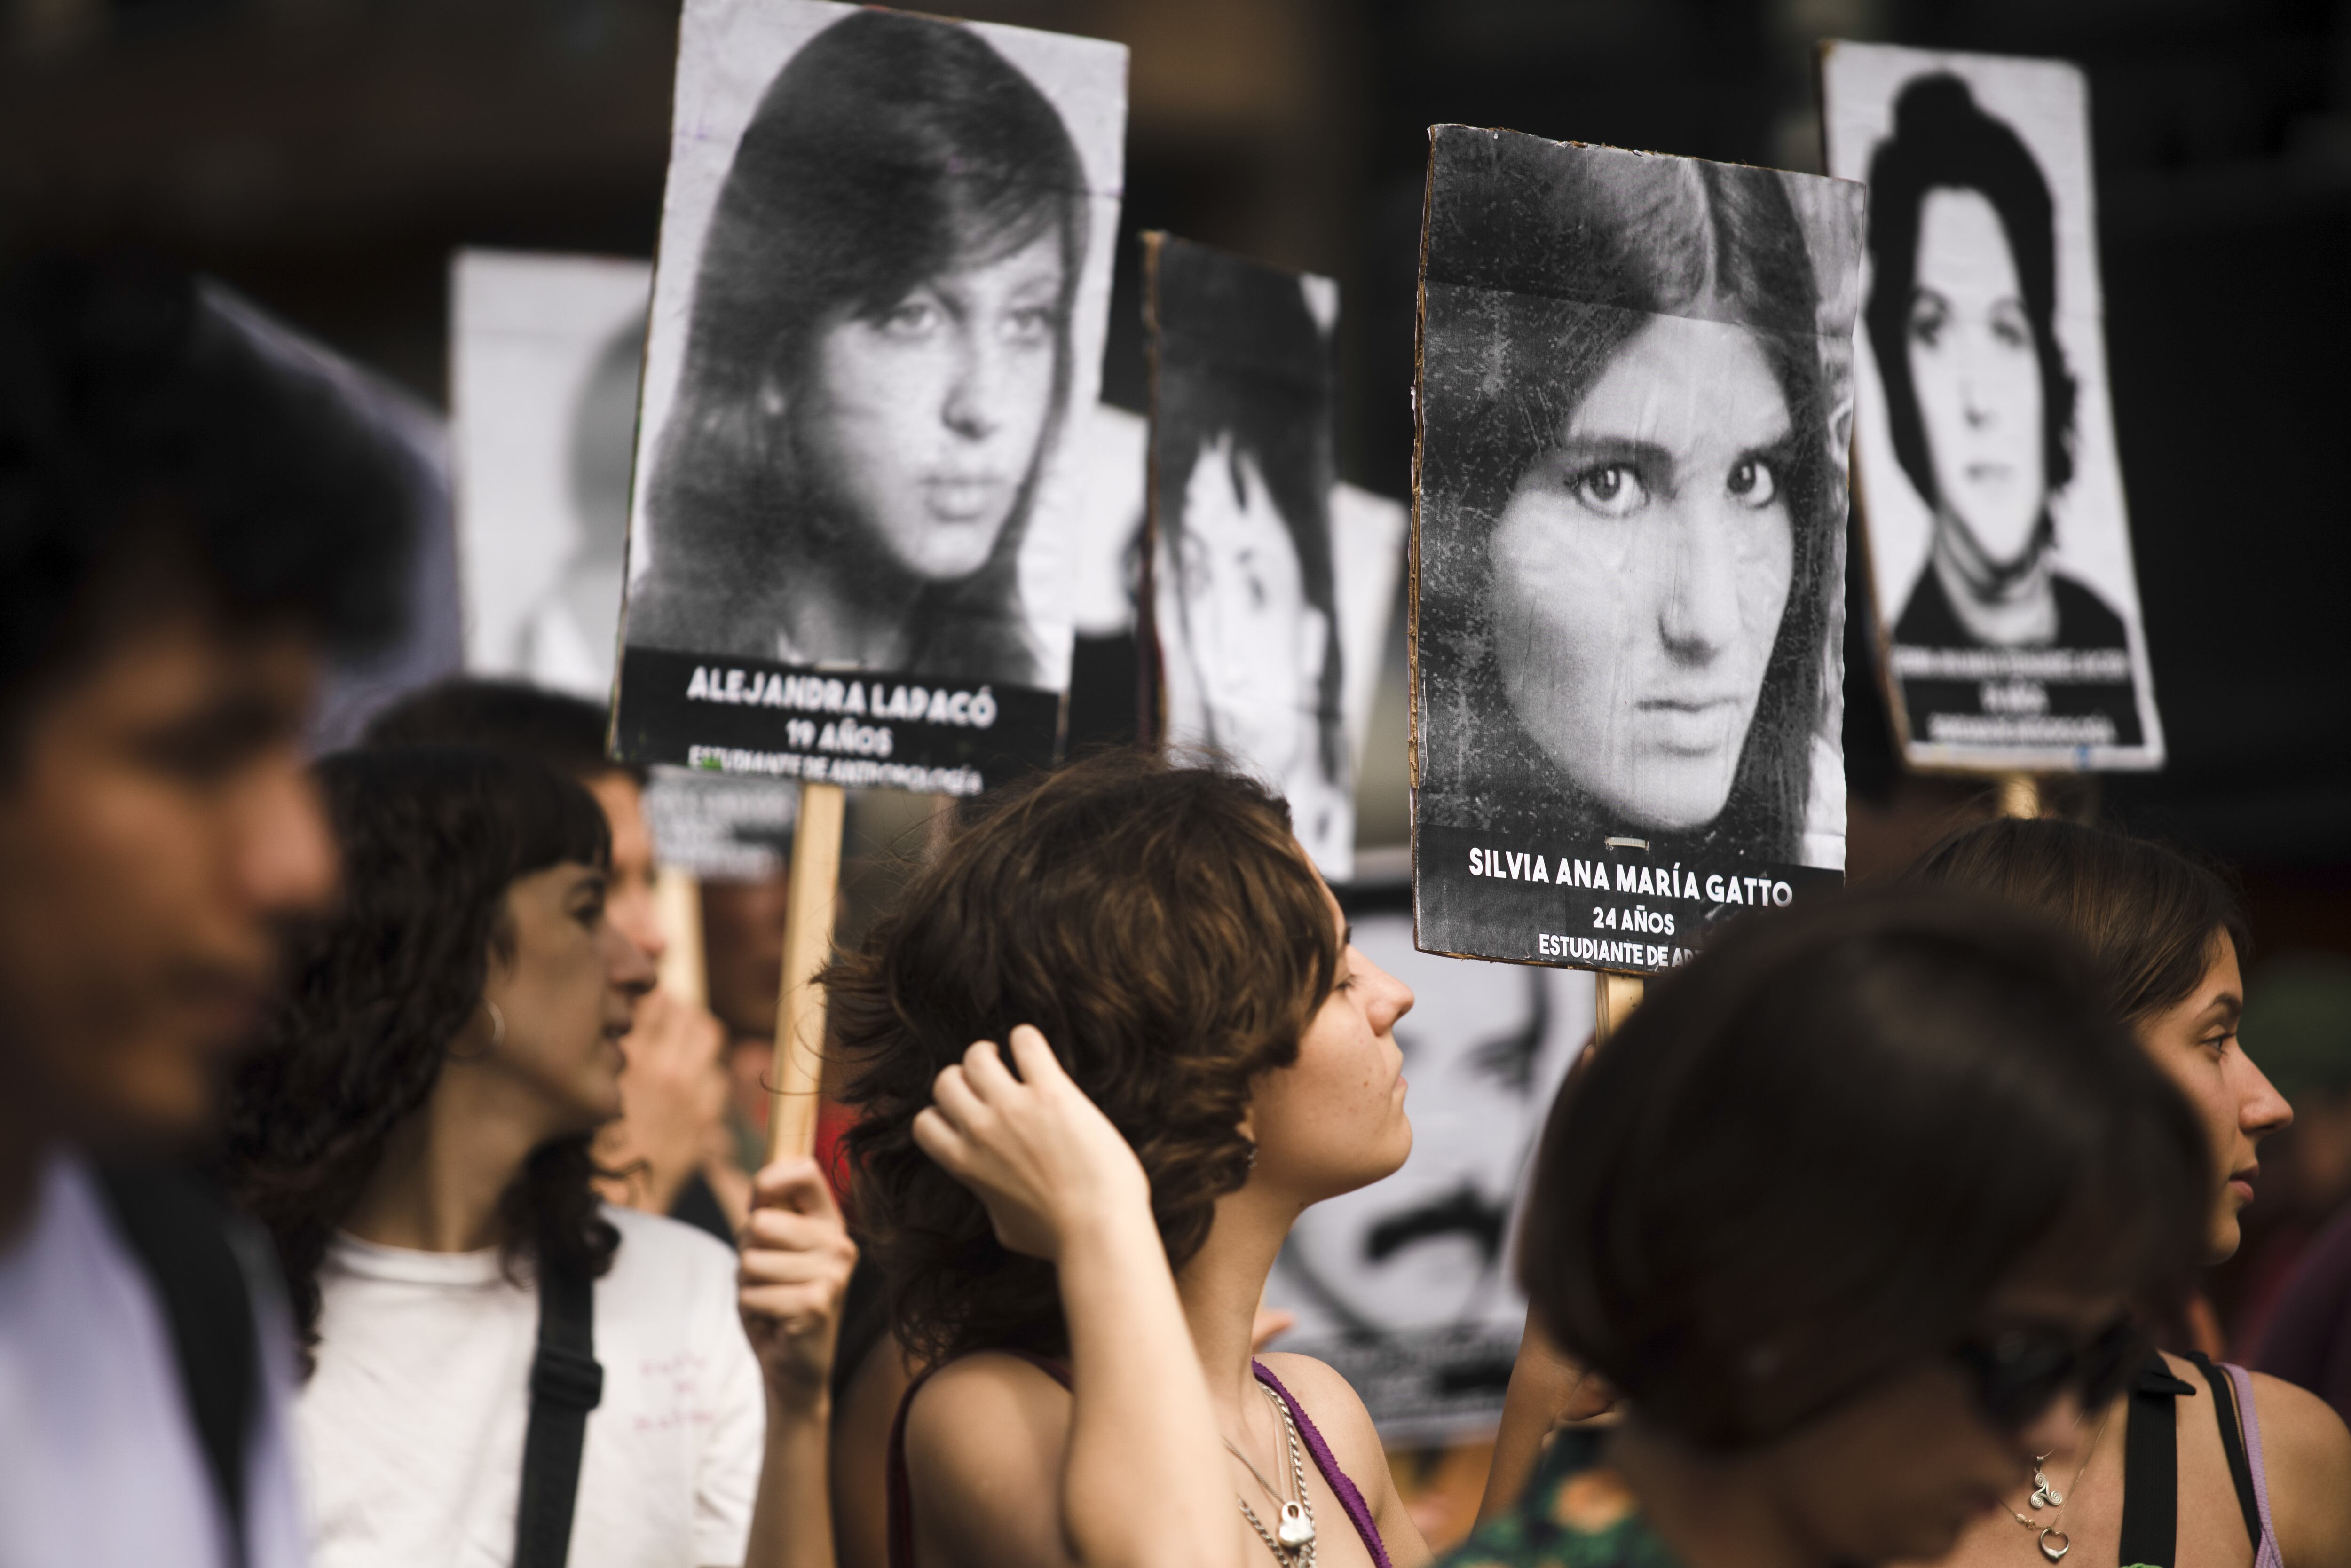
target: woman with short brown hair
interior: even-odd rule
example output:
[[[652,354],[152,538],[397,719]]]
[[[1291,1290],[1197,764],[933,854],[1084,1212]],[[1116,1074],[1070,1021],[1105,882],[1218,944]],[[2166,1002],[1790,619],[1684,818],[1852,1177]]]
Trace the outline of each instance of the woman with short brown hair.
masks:
[[[914,883],[899,910],[827,977],[839,1043],[863,1070],[851,1095],[865,1114],[850,1139],[860,1220],[886,1279],[897,1337],[934,1369],[905,1397],[892,1442],[891,1560],[908,1565],[1104,1563],[1355,1565],[1426,1560],[1364,1407],[1335,1373],[1302,1356],[1251,1356],[1251,1325],[1265,1278],[1290,1225],[1309,1204],[1378,1179],[1402,1165],[1411,1141],[1394,1026],[1412,995],[1351,946],[1339,908],[1291,834],[1285,807],[1251,780],[1116,752],[1012,786]]]

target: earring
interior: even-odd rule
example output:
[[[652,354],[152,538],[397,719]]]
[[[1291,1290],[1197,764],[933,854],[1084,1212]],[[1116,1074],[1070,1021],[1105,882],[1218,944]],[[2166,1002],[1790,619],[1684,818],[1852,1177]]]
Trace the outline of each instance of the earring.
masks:
[[[1259,1149],[1254,1141],[1249,1141],[1245,1166],[1245,1169],[1252,1171],[1257,1162]]]
[[[506,1037],[507,1026],[502,1011],[496,1003],[486,999],[484,1004],[493,1022],[493,1035],[488,1050],[494,1051],[501,1046]]]

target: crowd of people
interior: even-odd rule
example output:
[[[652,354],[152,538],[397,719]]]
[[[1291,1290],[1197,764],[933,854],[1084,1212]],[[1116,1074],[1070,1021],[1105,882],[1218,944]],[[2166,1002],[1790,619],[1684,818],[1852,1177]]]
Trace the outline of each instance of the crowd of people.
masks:
[[[1519,1565],[1838,1568],[1868,1563],[2324,1565],[2351,1562],[2351,1431],[2317,1394],[2203,1354],[2191,1322],[2199,1270],[2236,1251],[2262,1144],[2294,1112],[2241,1046],[2247,921],[2221,874],[2108,827],[2008,820],[1958,831],[1895,886],[1759,913],[1723,929],[1570,1077],[1527,1182],[1517,1265],[1531,1309],[1479,1530],[1437,1560],[1407,1511],[1364,1404],[1329,1366],[1261,1343],[1265,1277],[1301,1212],[1396,1171],[1413,1140],[1395,1025],[1415,998],[1362,952],[1277,795],[1238,775],[1112,750],[998,787],[935,841],[882,919],[823,975],[850,1124],[837,1167],[783,1158],[748,1176],[720,1141],[725,1025],[662,989],[641,777],[605,758],[601,708],[522,687],[459,679],[397,701],[354,749],[312,758],[304,722],[324,659],[392,634],[405,527],[398,478],[331,405],[279,375],[168,273],[50,262],[0,283],[0,1564],[643,1564],[905,1568]]]

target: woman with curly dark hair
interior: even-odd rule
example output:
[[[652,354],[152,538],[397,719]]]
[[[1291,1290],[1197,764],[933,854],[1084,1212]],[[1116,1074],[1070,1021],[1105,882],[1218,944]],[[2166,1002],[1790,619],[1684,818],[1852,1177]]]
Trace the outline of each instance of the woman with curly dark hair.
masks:
[[[812,1163],[765,1171],[740,1269],[723,1245],[678,1223],[597,1202],[589,1145],[597,1127],[620,1113],[621,1041],[653,967],[605,915],[610,845],[604,815],[586,789],[530,759],[461,749],[347,753],[316,768],[345,867],[342,907],[297,938],[290,985],[234,1087],[225,1166],[233,1190],[273,1232],[309,1366],[297,1426],[310,1490],[313,1559],[322,1565],[549,1560],[580,1564],[830,1564],[822,1448],[837,1304],[853,1253]],[[574,1409],[576,1505],[541,1461],[562,1370],[550,1345],[594,1360]]]
[[[1292,835],[1283,804],[1249,779],[1115,752],[1011,786],[911,884],[902,904],[827,979],[838,1043],[862,1068],[852,1094],[865,1114],[849,1136],[861,1221],[887,1282],[897,1338],[931,1368],[902,1404],[891,1451],[891,1561],[902,1564],[1247,1564],[1420,1563],[1427,1552],[1392,1485],[1377,1436],[1354,1393],[1330,1369],[1299,1355],[1251,1356],[1252,1322],[1266,1276],[1293,1220],[1311,1203],[1378,1179],[1400,1166],[1411,1145],[1394,1028],[1412,994],[1351,946],[1340,910]]]

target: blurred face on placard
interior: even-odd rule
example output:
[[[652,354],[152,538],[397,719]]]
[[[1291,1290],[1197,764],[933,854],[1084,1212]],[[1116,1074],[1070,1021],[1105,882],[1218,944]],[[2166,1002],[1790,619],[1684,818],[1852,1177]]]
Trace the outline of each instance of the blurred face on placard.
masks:
[[[1796,432],[1778,381],[1755,333],[1740,327],[1677,316],[1656,316],[1625,342],[1549,445],[1522,474],[1489,542],[1496,654],[1509,699],[1527,731],[1571,782],[1623,821],[1670,831],[1702,830],[1723,810],[1736,774],[1791,590],[1794,538],[1786,486]]]
[[[1064,288],[1062,237],[1050,228],[1009,253],[938,274],[877,313],[846,315],[819,334],[792,414],[798,450],[816,489],[844,521],[867,530],[866,544],[902,573],[925,582],[967,578],[986,564],[1023,495],[1052,413]]]
[[[2042,373],[2030,319],[2006,232],[1991,201],[1974,190],[1939,189],[1928,193],[1920,210],[1915,282],[1907,325],[1908,366],[1934,474],[1939,513],[1966,531],[1987,559],[2002,566],[2021,560],[2032,545],[2046,501]]]
[[[1212,739],[1275,779],[1286,778],[1315,736],[1315,716],[1328,639],[1327,620],[1307,599],[1304,572],[1295,545],[1254,456],[1237,451],[1228,433],[1203,444],[1188,482],[1175,567],[1187,662],[1195,674]]]

